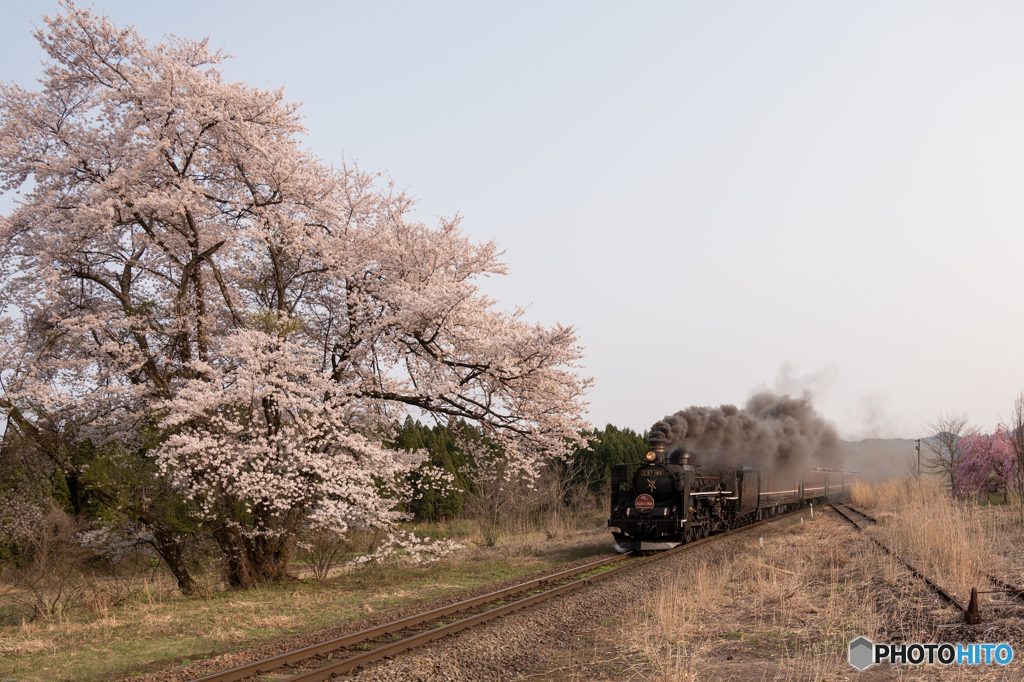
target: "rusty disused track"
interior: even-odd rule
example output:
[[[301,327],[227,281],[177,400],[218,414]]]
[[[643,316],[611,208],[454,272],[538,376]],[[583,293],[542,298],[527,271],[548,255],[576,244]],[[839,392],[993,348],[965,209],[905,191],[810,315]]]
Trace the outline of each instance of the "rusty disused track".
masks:
[[[878,521],[876,518],[857,508],[847,504],[842,504],[843,508],[850,510],[864,518],[869,521],[873,524],[878,525]]]
[[[1009,583],[995,575],[988,573],[984,573],[985,577],[994,585],[999,588],[998,590],[988,591],[981,591],[981,593],[987,593],[998,592],[1006,594],[1011,598],[1024,603],[1024,589]],[[851,510],[862,517],[874,524],[878,524],[878,520],[874,517],[861,510],[849,505],[845,505],[847,509]]]
[[[425,645],[496,618],[501,617],[640,565],[656,561],[727,536],[796,514],[803,510],[797,510],[702,539],[650,556],[624,561],[629,555],[620,555],[603,559],[535,580],[361,631],[193,680],[190,682],[235,682],[330,653],[383,636],[496,602],[513,595],[529,592],[597,570],[616,562],[625,561],[622,565],[588,576],[558,585],[507,604],[501,604],[482,612],[343,659],[334,663],[292,676],[281,682],[319,682]]]
[[[860,511],[841,503],[834,502],[830,505],[860,532],[870,539],[884,551],[902,564],[917,577],[923,580],[928,587],[945,601],[964,613],[967,620],[971,622],[967,607],[963,605],[946,590],[913,565],[876,538],[864,532],[864,528],[847,511],[852,511],[877,524],[875,519]]]

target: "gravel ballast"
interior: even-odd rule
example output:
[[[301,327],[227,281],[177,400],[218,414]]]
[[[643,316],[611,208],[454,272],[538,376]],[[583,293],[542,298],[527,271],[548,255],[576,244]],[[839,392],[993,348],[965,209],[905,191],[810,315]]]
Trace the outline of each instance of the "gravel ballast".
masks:
[[[638,602],[652,586],[660,585],[665,578],[694,566],[713,562],[731,554],[748,550],[752,539],[794,521],[783,518],[706,543],[672,556],[645,564],[516,613],[460,633],[389,661],[373,664],[369,669],[348,673],[358,680],[381,682],[415,681],[419,682],[512,680],[521,679],[525,671],[542,667],[554,656],[577,647],[581,636],[605,623],[631,615],[630,605]],[[528,575],[427,603],[419,603],[406,609],[376,615],[340,626],[277,641],[181,666],[130,678],[134,682],[183,682],[355,632],[411,615],[524,582],[596,560],[592,557],[566,564],[558,568]],[[274,674],[288,674],[288,669],[277,669]]]
[[[379,625],[533,580],[595,561],[603,557],[593,556],[566,563],[554,568],[523,575],[500,582],[457,593],[444,598],[418,602],[402,609],[378,613],[336,626],[259,645],[195,662],[185,666],[177,666],[146,674],[123,678],[122,682],[184,682],[246,664],[364,630]]]
[[[379,682],[426,682],[515,680],[521,678],[524,672],[543,664],[559,653],[577,647],[580,637],[603,623],[629,615],[629,605],[637,603],[651,586],[660,585],[665,578],[695,564],[713,562],[725,555],[750,548],[751,539],[780,523],[793,523],[781,518],[778,522],[752,528],[664,559],[646,564],[510,616],[448,638],[431,646],[375,666],[357,675],[355,680]]]

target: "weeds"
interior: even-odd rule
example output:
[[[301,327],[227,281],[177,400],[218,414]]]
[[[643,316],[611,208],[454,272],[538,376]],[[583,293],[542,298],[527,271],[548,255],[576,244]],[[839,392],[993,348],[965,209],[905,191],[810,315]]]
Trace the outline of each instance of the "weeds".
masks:
[[[681,680],[707,679],[724,661],[728,651],[730,674],[742,673],[735,666],[749,666],[750,675],[758,679],[821,679],[844,670],[846,644],[861,633],[870,637],[877,631],[879,618],[869,593],[874,567],[872,559],[849,553],[850,533],[831,519],[819,517],[810,523],[794,525],[779,541],[750,546],[710,565],[700,562],[652,587],[636,606],[629,635],[637,655],[649,660],[656,671],[654,679]],[[766,668],[763,658],[767,654],[774,664]]]
[[[2,619],[9,623],[27,620],[41,620],[47,622],[62,622],[80,603],[87,586],[81,575],[84,564],[92,553],[80,545],[77,536],[82,527],[61,510],[51,503],[32,533],[20,537],[17,554],[5,569],[3,577],[5,586]]]
[[[846,662],[846,646],[861,634],[875,641],[938,641],[962,620],[961,613],[941,604],[897,560],[877,550],[836,517],[824,513],[810,522],[778,528],[764,546],[727,539],[715,552],[720,559],[712,564],[699,562],[649,589],[634,606],[626,629],[617,636],[633,643],[630,652],[645,679],[666,680],[720,679],[803,680],[843,679],[851,671]],[[971,588],[986,584],[985,572],[1004,573],[1020,583],[1024,565],[1024,542],[1012,507],[981,505],[953,500],[940,484],[925,480],[854,484],[851,504],[873,514],[880,522],[867,530],[919,567],[956,596],[966,598]],[[934,679],[936,669],[893,666],[886,672],[894,679]],[[1020,669],[981,672],[996,674],[992,679],[1015,679]],[[962,670],[949,670],[950,677],[965,679]]]
[[[354,537],[341,535],[325,529],[318,529],[311,532],[304,551],[300,556],[300,560],[304,559],[309,571],[314,579],[319,582],[324,581],[336,566],[354,557],[357,551]]]
[[[291,565],[294,574],[313,578],[310,582],[284,581],[241,592],[226,589],[216,564],[194,574],[200,587],[194,596],[182,596],[172,575],[141,560],[111,569],[96,567],[74,575],[82,598],[58,620],[8,618],[8,626],[0,628],[0,677],[16,677],[23,682],[39,682],[52,679],[101,680],[208,657],[211,652],[224,651],[356,620],[369,614],[379,614],[560,565],[568,561],[606,553],[609,543],[599,513],[579,521],[586,529],[548,540],[540,515],[535,526],[515,532],[506,527],[493,549],[465,549],[426,568],[398,561],[354,567],[334,567],[327,576],[317,581],[314,565],[299,563]],[[475,523],[467,518],[434,523],[408,524],[405,529],[439,539],[480,540]],[[366,551],[375,538],[369,534],[358,536],[354,551]],[[10,612],[13,597],[9,594],[4,603]]]
[[[871,483],[858,480],[853,486],[851,501],[855,506],[871,511],[880,523],[866,529],[966,604],[971,588],[989,584],[986,574],[998,572],[1003,568],[996,555],[997,545],[994,539],[994,524],[985,520],[992,517],[972,502],[953,499],[946,488],[934,479],[925,478],[920,480],[906,479]],[[1012,516],[1004,512],[1001,516],[1012,521]]]

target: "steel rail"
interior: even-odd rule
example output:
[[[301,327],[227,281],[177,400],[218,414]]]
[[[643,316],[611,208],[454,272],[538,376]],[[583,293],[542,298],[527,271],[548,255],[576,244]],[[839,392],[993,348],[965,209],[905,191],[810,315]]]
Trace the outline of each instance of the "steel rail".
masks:
[[[866,533],[861,525],[841,508],[853,509],[839,502],[834,502],[830,505],[844,518],[866,537],[870,539],[887,553],[901,563],[916,576],[924,581],[927,586],[944,600],[955,607],[967,616],[968,608],[964,606],[947,591],[917,568],[876,538]]]
[[[1007,582],[996,576],[987,572],[982,573],[992,584],[996,585],[999,589],[990,591],[980,590],[979,593],[1005,593],[1020,601],[1024,601],[1024,589]],[[878,520],[874,517],[857,508],[850,505],[845,505],[850,509],[867,519],[874,524],[879,524]]]
[[[551,598],[577,589],[608,577],[679,553],[703,544],[710,543],[735,533],[748,531],[758,526],[791,516],[805,510],[799,509],[794,511],[773,516],[763,520],[690,542],[675,548],[617,566],[597,574],[555,587],[544,592],[474,615],[453,623],[379,647],[326,666],[288,677],[280,682],[318,682],[332,678],[382,659],[386,659],[441,639],[469,628],[528,607]]]
[[[849,509],[860,515],[868,520],[872,523],[877,525],[879,524],[878,520],[874,517],[859,509],[848,504],[844,504],[844,506]]]
[[[631,555],[621,554],[592,562],[543,577],[411,616],[295,650],[192,680],[189,682],[233,682],[270,671],[285,665],[297,662],[411,627],[513,595],[541,587],[552,582],[558,582],[624,559]]]
[[[632,555],[623,554],[606,558],[490,593],[329,640],[194,679],[189,682],[233,682],[269,672],[286,665],[293,664],[421,624],[560,581],[621,561]],[[300,674],[287,680],[326,679],[374,661],[409,650],[475,625],[510,613],[641,563],[652,562],[708,542],[804,511],[799,509],[697,540],[658,554],[631,561],[624,565],[596,575],[562,585],[444,626],[385,645],[330,666],[326,677],[304,677],[318,671]],[[339,668],[358,659],[357,663]]]
[[[1000,588],[999,590],[985,591],[979,591],[983,593],[994,593],[999,592],[1004,593],[1019,601],[1024,601],[1024,589],[1005,581],[991,574],[986,573],[986,577],[995,585]]]

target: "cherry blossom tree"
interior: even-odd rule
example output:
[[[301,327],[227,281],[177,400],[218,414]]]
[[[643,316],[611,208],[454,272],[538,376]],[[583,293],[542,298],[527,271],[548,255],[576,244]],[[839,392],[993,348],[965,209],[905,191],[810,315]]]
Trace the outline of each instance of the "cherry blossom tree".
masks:
[[[1005,496],[1008,488],[1014,483],[1016,463],[1009,432],[1003,427],[999,427],[994,434],[971,434],[963,438],[963,451],[955,466],[955,475],[956,487],[953,492],[957,495],[964,496],[973,494],[978,496],[999,493]]]
[[[428,226],[411,220],[412,200],[349,163],[332,168],[304,149],[298,136],[305,132],[296,106],[285,102],[282,93],[224,81],[218,68],[226,56],[202,41],[175,38],[150,46],[136,31],[68,3],[35,34],[48,57],[39,92],[0,84],[0,190],[21,192],[12,214],[0,217],[0,332],[3,338],[0,401],[9,423],[76,477],[85,473],[42,435],[44,423],[76,439],[145,452],[225,552],[231,584],[243,587],[282,575],[298,533],[313,526],[339,532],[370,525],[394,526],[403,474],[417,462],[380,445],[397,419],[412,410],[444,422],[465,420],[499,446],[516,470],[535,471],[550,457],[562,457],[578,438],[589,380],[579,377],[575,364],[582,356],[572,327],[528,325],[521,309],[502,313],[476,287],[480,277],[507,273],[495,243],[478,244],[461,233],[458,218]],[[145,514],[148,502],[136,499],[131,513],[166,532],[173,553],[174,530]]]

